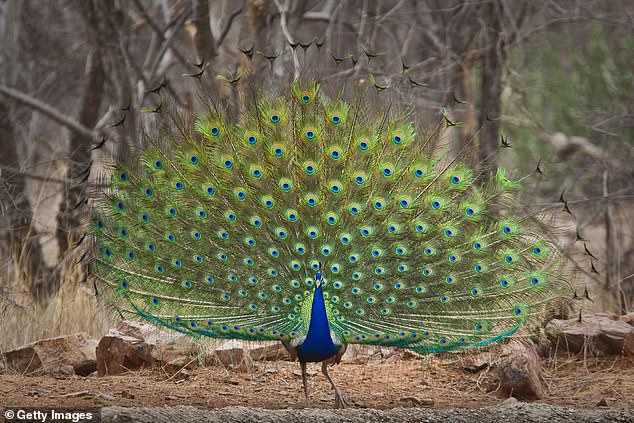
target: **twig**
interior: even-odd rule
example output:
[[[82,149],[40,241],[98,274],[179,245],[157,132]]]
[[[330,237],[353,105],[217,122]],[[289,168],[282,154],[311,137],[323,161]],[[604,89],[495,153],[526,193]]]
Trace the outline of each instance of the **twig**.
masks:
[[[59,111],[46,103],[25,93],[2,84],[0,84],[0,93],[21,103],[32,108],[46,116],[52,120],[83,136],[96,141],[98,138],[96,132],[82,125],[78,122],[64,115]]]
[[[327,0],[322,10],[318,11],[308,11],[303,14],[303,19],[308,20],[323,20],[329,23],[333,15],[333,11],[335,4],[335,0]]]
[[[283,8],[279,0],[274,0],[275,3],[280,13],[280,24],[284,35],[288,43],[292,54],[294,66],[294,80],[298,80],[300,72],[300,66],[298,58],[295,50],[290,45],[295,43],[294,42],[288,30],[286,19],[288,10],[288,0],[285,0]]]
[[[53,178],[47,176],[43,176],[21,170],[20,169],[0,164],[0,169],[6,170],[13,173],[15,175],[18,174],[32,179],[39,180],[47,182],[62,184],[63,186],[67,182],[61,179]],[[7,179],[14,175],[2,176],[0,171],[0,180]]]
[[[161,41],[164,41],[166,37],[163,32],[155,23],[147,13],[143,6],[140,4],[139,0],[131,0],[139,12],[148,24],[155,32]],[[177,49],[171,47],[171,50],[175,56],[179,61],[183,67],[188,68],[189,66],[187,61],[180,53]]]
[[[229,14],[226,18],[226,23],[223,29],[219,35],[216,41],[216,45],[219,46],[221,45],[229,31],[235,18],[241,13],[243,9],[240,7],[234,11]]]
[[[170,32],[167,38],[164,37],[163,42],[159,51],[155,57],[153,62],[149,69],[152,72],[150,80],[155,77],[159,62],[161,61],[164,55],[167,50],[171,45],[175,38],[175,36],[188,17],[190,16],[192,12],[191,8],[188,7],[178,16],[174,22],[174,26]],[[173,51],[176,49],[170,49]]]

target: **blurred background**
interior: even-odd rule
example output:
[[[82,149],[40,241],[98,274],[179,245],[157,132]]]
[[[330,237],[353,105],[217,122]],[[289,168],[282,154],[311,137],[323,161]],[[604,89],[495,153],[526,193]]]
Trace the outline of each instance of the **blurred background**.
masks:
[[[42,338],[83,330],[96,337],[111,327],[116,316],[104,310],[83,270],[82,237],[89,193],[108,158],[138,138],[139,126],[155,127],[163,106],[193,111],[201,88],[240,107],[240,87],[272,89],[286,85],[297,73],[352,90],[365,86],[390,91],[391,100],[413,108],[423,121],[444,116],[453,124],[449,149],[457,152],[470,145],[465,159],[474,165],[501,164],[516,178],[528,175],[520,204],[547,219],[557,230],[552,235],[570,259],[569,270],[585,310],[625,313],[634,308],[634,3],[627,0],[466,0],[0,0],[0,351]]]

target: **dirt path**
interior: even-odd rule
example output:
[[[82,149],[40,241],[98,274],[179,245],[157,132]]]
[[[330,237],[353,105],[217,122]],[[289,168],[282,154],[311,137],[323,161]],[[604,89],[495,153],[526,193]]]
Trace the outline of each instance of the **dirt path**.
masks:
[[[538,402],[528,403],[505,401],[485,389],[490,383],[490,375],[485,371],[473,375],[461,369],[461,359],[440,359],[436,357],[424,360],[372,360],[363,364],[342,363],[334,368],[331,374],[346,396],[351,408],[347,410],[333,410],[333,392],[317,366],[309,367],[310,408],[305,408],[299,367],[296,363],[280,362],[260,362],[254,371],[242,373],[217,367],[194,369],[187,379],[170,378],[159,369],[148,369],[117,376],[56,378],[49,376],[0,375],[0,407],[70,407],[78,409],[103,408],[103,421],[122,422],[132,421],[239,422],[245,421],[270,422],[297,422],[328,421],[367,422],[374,421],[397,422],[429,421],[484,422],[492,421],[595,422],[634,422],[634,359],[584,360],[573,358],[559,358],[544,362],[543,378],[549,395]]]

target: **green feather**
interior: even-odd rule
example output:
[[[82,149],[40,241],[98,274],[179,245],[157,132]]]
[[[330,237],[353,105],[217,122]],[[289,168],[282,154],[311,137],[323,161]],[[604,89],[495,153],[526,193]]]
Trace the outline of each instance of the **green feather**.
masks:
[[[521,186],[501,169],[479,187],[473,169],[458,160],[451,162],[428,151],[414,129],[411,115],[392,112],[390,108],[326,99],[315,82],[293,84],[287,97],[260,97],[232,121],[213,104],[188,127],[172,127],[162,140],[114,165],[107,193],[97,200],[96,214],[88,228],[96,241],[91,274],[120,311],[141,316],[157,324],[194,335],[255,340],[288,340],[308,333],[315,271],[321,267],[325,278],[324,295],[330,327],[343,342],[405,347],[425,353],[485,345],[515,333],[520,326],[540,312],[542,305],[561,292],[560,255],[556,247],[508,205]]]

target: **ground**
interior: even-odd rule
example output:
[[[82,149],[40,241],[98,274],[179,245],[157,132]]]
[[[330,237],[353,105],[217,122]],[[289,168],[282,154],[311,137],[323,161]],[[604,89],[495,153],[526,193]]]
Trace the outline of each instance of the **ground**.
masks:
[[[170,377],[159,369],[147,369],[116,376],[56,378],[49,376],[0,375],[0,407],[44,407],[103,408],[104,421],[185,421],[192,423],[198,421],[362,421],[430,421],[441,420],[477,422],[512,418],[518,421],[634,421],[634,359],[619,358],[603,359],[563,356],[544,361],[544,380],[549,396],[535,402],[519,403],[498,398],[494,392],[484,392],[491,375],[486,370],[475,374],[462,370],[464,356],[434,357],[404,360],[395,356],[385,359],[374,359],[363,364],[343,363],[330,370],[333,378],[343,391],[350,406],[349,410],[314,410],[334,408],[334,396],[318,365],[309,366],[310,408],[306,409],[298,364],[286,362],[258,362],[255,371],[244,373],[217,367],[193,369],[188,378]],[[221,410],[207,411],[231,406]],[[129,407],[152,407],[142,409]]]

